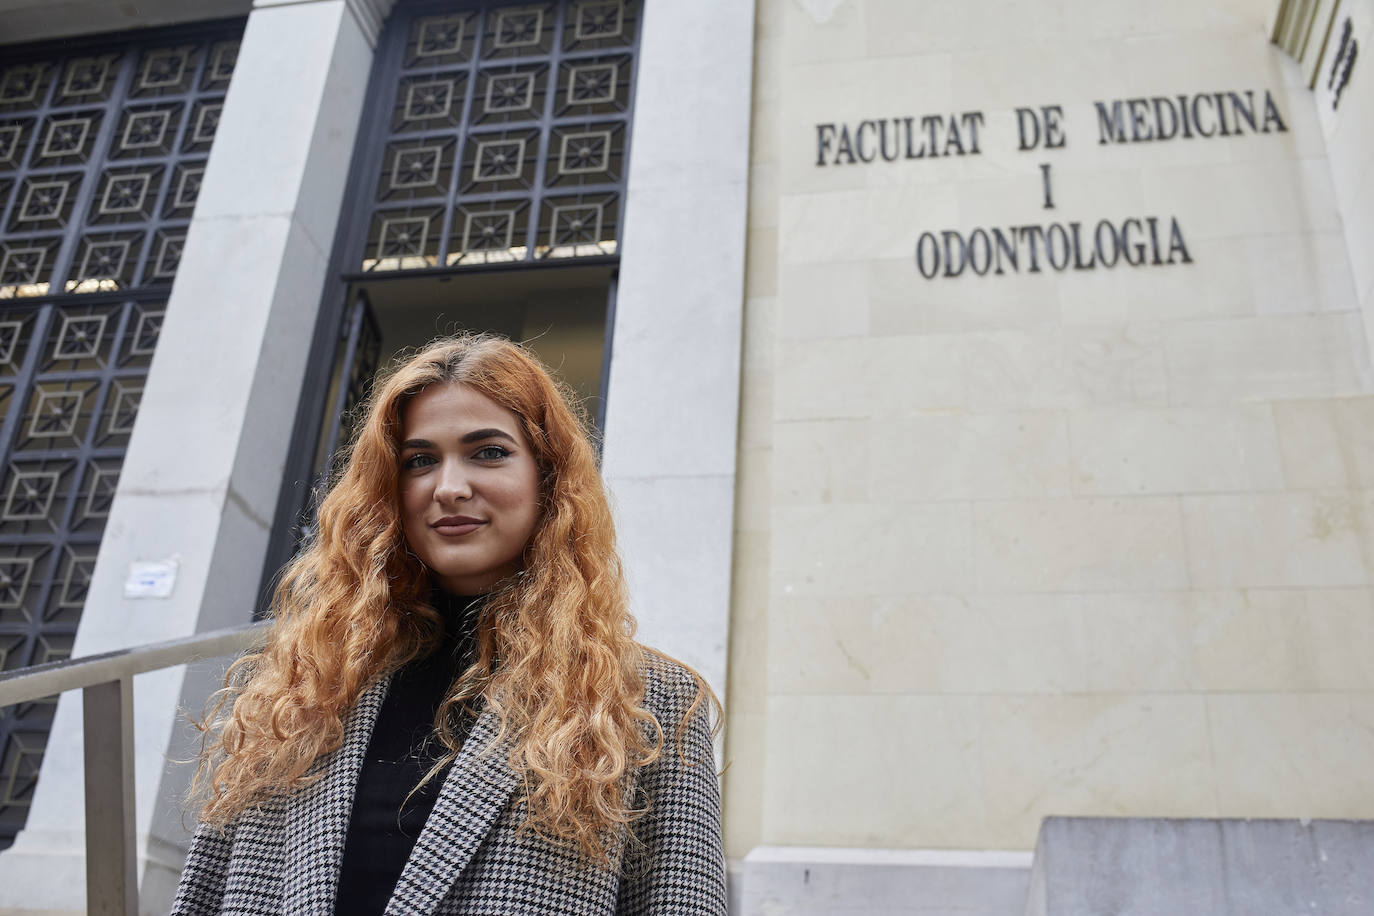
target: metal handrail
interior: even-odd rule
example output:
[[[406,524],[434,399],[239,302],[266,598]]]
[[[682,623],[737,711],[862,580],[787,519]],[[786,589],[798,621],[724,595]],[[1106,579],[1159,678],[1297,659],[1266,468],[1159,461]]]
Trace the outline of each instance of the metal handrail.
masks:
[[[135,675],[182,664],[239,653],[257,643],[270,624],[261,622],[241,627],[219,630],[174,640],[40,665],[0,674],[0,707],[27,702],[76,688],[83,691],[83,743],[86,826],[87,913],[102,916],[138,916],[135,841],[132,679]]]

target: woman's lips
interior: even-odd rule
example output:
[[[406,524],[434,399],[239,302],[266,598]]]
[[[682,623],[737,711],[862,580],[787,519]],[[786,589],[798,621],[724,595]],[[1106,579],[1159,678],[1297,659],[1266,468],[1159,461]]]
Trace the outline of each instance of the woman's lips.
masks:
[[[485,521],[463,517],[461,518],[447,518],[441,519],[432,526],[434,530],[442,536],[453,537],[461,536],[471,533],[484,525]]]

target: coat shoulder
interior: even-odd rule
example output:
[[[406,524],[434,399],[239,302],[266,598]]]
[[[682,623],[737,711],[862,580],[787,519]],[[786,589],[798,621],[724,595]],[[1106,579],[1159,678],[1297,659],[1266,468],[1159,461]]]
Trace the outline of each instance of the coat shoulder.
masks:
[[[697,702],[706,698],[707,687],[697,673],[685,665],[647,646],[641,646],[641,670],[644,677],[644,706],[662,722],[679,721],[693,705],[705,705]]]

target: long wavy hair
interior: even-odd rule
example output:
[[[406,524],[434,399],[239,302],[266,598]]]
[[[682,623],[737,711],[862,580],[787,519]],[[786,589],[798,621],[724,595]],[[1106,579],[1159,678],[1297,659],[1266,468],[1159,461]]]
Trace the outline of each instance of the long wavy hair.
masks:
[[[425,779],[431,778],[458,754],[461,716],[480,701],[500,719],[497,744],[508,743],[510,765],[525,786],[522,828],[573,846],[594,863],[610,865],[617,836],[643,811],[631,807],[626,778],[663,753],[664,729],[643,706],[643,647],[636,642],[611,517],[583,412],[576,399],[518,344],[488,334],[439,339],[377,381],[338,481],[320,503],[314,541],[286,567],[272,598],[273,625],[262,648],[236,661],[202,722],[203,742],[191,798],[201,803],[201,820],[222,826],[246,809],[319,778],[316,762],[342,745],[346,717],[363,691],[401,665],[432,652],[441,638],[442,620],[431,606],[428,570],[407,548],[398,506],[398,459],[404,411],[409,401],[432,384],[465,383],[517,415],[540,474],[540,516],[525,553],[523,574],[509,578],[485,600],[477,628],[475,660],[453,683],[436,717],[435,732],[447,753]],[[709,693],[701,678],[695,709]]]

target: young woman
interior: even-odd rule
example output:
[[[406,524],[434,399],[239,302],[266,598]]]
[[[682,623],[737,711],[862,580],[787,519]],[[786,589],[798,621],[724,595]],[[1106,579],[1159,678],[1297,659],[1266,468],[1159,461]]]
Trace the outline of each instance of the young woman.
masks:
[[[435,342],[379,382],[341,477],[319,508],[317,538],[287,569],[273,599],[275,622],[264,648],[232,666],[197,776],[203,805],[173,913],[647,914],[724,914],[726,910],[717,785],[708,712],[715,698],[691,670],[635,642],[607,502],[584,425],[569,396],[526,351],[498,337],[468,336]]]

